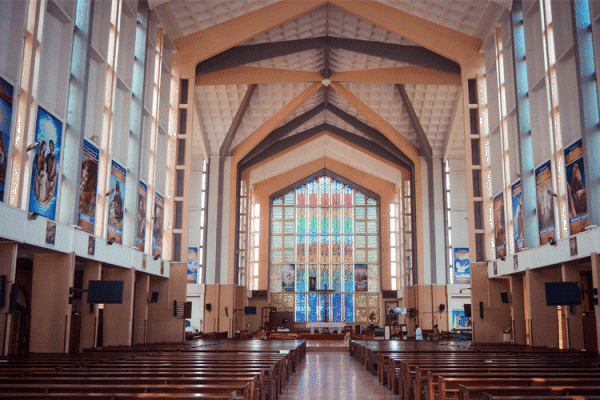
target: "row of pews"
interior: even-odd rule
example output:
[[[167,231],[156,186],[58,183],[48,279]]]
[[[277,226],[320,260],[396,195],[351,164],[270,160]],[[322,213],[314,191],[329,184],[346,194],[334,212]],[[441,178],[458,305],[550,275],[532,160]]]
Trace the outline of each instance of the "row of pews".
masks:
[[[218,400],[224,399],[253,400],[275,400],[306,355],[306,341],[247,340],[243,341],[221,340],[196,340],[183,343],[175,343],[112,347],[85,351],[76,355],[56,354],[33,354],[16,358],[0,358],[0,400],[11,399],[88,399],[111,400],[149,399],[185,399]]]
[[[452,399],[467,400],[471,399],[502,400],[600,400],[600,359],[599,355],[579,351],[538,348],[506,344],[480,345],[462,341],[458,342],[447,341],[437,342],[424,341],[376,340],[351,341],[349,349],[351,355],[369,371],[378,376],[380,382],[404,400],[447,400]]]

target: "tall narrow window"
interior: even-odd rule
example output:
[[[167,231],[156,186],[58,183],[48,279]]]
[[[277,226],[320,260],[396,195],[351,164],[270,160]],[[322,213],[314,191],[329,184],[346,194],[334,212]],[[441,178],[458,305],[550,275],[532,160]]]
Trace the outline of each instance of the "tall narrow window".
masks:
[[[248,278],[248,290],[258,290],[259,261],[260,227],[260,204],[256,203],[253,200],[250,209],[251,213],[250,218],[250,254]]]
[[[390,204],[390,278],[391,290],[397,290],[397,283],[399,272],[399,264],[402,260],[401,235],[401,231],[400,226],[401,222],[400,203],[397,199],[394,203]]]
[[[238,246],[238,285],[245,286],[247,255],[246,248],[247,250],[248,228],[248,181],[242,180],[240,185],[239,206],[239,226],[238,233],[239,231]]]
[[[205,158],[203,161],[201,181],[200,204],[200,228],[198,248],[198,283],[204,283],[204,275],[203,273],[205,269],[206,230],[207,191],[208,167],[208,163]]]
[[[404,254],[403,259],[404,279],[403,281],[405,286],[412,286],[414,281],[413,270],[412,234],[412,216],[411,193],[411,184],[410,180],[405,180],[403,184],[403,200],[402,205],[404,221],[403,225],[404,243]]]

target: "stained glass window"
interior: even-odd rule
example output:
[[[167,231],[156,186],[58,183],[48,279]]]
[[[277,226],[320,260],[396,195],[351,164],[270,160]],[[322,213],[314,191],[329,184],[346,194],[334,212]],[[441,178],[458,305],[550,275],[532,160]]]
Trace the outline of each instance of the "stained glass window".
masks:
[[[367,292],[371,295],[380,296],[379,197],[326,171],[322,175],[308,180],[271,200],[270,279],[271,292],[293,292],[296,322],[364,322],[367,309],[363,299],[365,295],[357,292]],[[282,272],[295,270],[295,277],[290,272],[286,282]],[[362,296],[358,304],[356,296]]]

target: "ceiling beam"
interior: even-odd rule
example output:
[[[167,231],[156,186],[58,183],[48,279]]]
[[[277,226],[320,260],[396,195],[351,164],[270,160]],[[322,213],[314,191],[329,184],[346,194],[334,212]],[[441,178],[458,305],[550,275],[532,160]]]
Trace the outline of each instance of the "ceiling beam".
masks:
[[[367,1],[359,0],[353,1],[329,0],[330,4],[402,37],[456,62],[462,65],[467,65],[473,62],[472,58],[479,58],[479,51],[483,42],[479,39],[402,11],[396,8],[374,1]]]
[[[447,160],[453,143],[454,136],[463,133],[463,137],[465,132],[459,132],[459,122],[462,122],[460,117],[463,111],[462,106],[462,91],[459,91],[459,93],[456,104],[450,125],[450,129],[449,133],[446,138],[443,149],[443,160]]]
[[[324,70],[329,71],[329,48],[341,49],[371,56],[378,57],[398,62],[420,66],[431,69],[460,75],[461,70],[459,64],[434,52],[423,47],[402,45],[396,44],[345,38],[329,37],[320,37],[278,42],[239,46],[229,49],[197,64],[196,69],[196,74],[202,74],[243,65],[273,58],[315,49],[325,49]]]
[[[411,163],[410,159],[388,139],[385,135],[368,125],[364,123],[357,118],[336,107],[333,105],[329,105],[328,110],[330,112],[347,123],[361,133],[368,137],[372,141],[404,161],[406,163]]]
[[[180,68],[187,67],[191,64],[194,65],[242,43],[258,35],[327,4],[324,0],[305,0],[303,1],[292,1],[278,2],[210,27],[175,40],[174,43],[178,50],[173,56],[173,64]]]
[[[377,83],[439,85],[446,85],[461,86],[461,78],[459,74],[450,73],[419,66],[407,66],[405,67],[398,67],[348,71],[336,72],[331,75],[330,80],[342,82],[368,82]]]
[[[275,129],[290,115],[302,104],[315,93],[323,85],[320,83],[312,83],[283,107],[276,112],[232,150],[232,153],[238,160],[242,158],[257,145]]]
[[[411,170],[413,165],[410,161],[398,157],[376,143],[370,140],[340,128],[324,123],[287,138],[278,141],[265,148],[259,153],[250,158],[244,160],[239,164],[240,170],[244,170],[275,156],[302,142],[310,139],[324,132],[329,133],[357,146],[366,151],[372,154],[395,164]]]
[[[333,82],[329,85],[337,92],[372,124],[377,130],[383,134],[413,162],[417,164],[420,154],[419,149],[386,121],[343,85],[339,82]]]
[[[249,106],[251,98],[255,91],[258,85],[257,84],[253,84],[248,87],[243,99],[236,113],[220,149],[220,156],[222,160],[230,151],[230,147],[234,137],[238,130],[242,120]],[[219,169],[222,171],[222,168]]]
[[[411,122],[417,133],[417,139],[419,143],[422,153],[430,160],[432,156],[432,149],[427,137],[422,127],[422,126],[404,86],[400,84],[395,84],[396,88],[402,98],[405,107],[409,115]]]
[[[261,83],[288,82],[318,82],[323,80],[323,76],[317,72],[288,70],[280,69],[242,66],[239,66],[202,74],[197,74],[195,83],[197,86],[214,85],[231,85]]]

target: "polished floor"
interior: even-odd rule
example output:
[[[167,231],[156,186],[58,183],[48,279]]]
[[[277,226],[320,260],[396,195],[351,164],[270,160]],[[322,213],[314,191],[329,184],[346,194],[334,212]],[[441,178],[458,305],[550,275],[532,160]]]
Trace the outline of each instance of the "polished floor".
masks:
[[[292,375],[282,394],[279,396],[279,400],[296,400],[300,399],[329,400],[375,399],[379,400],[398,399],[398,396],[394,396],[387,388],[380,384],[377,377],[368,373],[363,366],[350,356],[346,347],[346,351],[307,352],[302,364],[298,370]]]

